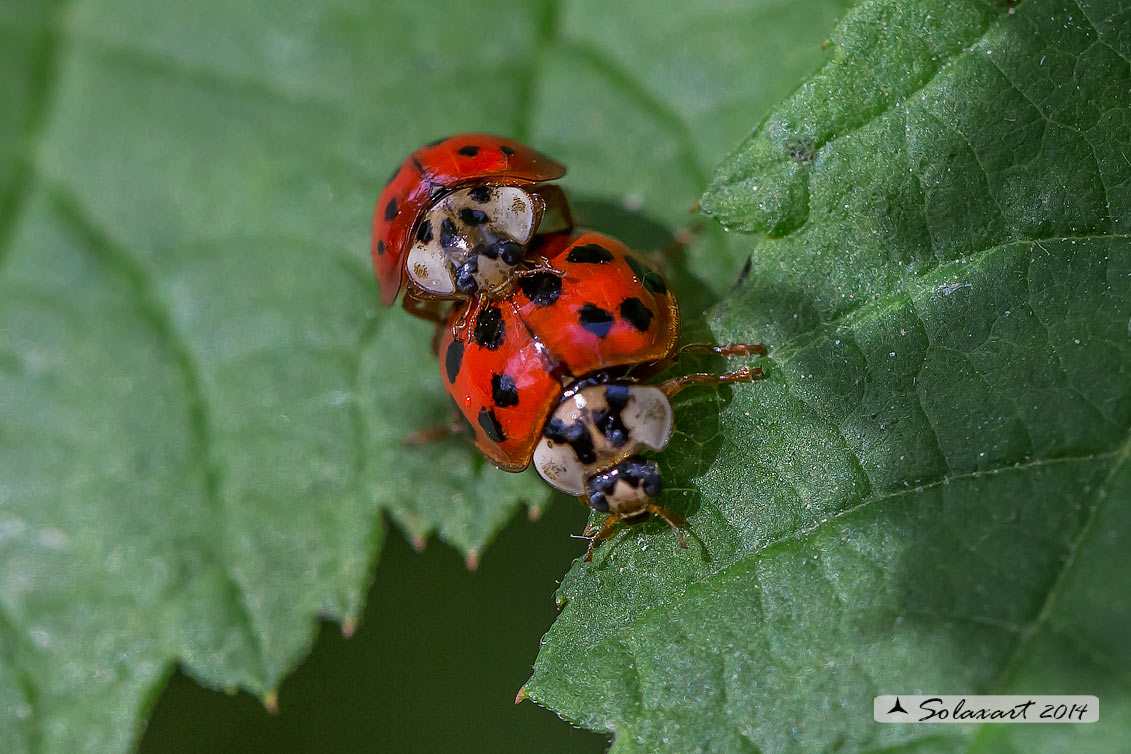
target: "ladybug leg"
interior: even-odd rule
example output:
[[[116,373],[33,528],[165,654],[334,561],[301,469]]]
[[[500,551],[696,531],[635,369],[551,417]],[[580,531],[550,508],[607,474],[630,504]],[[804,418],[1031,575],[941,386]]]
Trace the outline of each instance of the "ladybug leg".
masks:
[[[685,254],[687,249],[703,229],[703,224],[697,223],[678,231],[666,245],[655,251],[651,255],[657,264],[664,270],[668,269],[681,257]]]
[[[750,344],[740,343],[738,344],[715,345],[707,344],[686,344],[679,349],[678,354],[689,353],[708,353],[715,354],[725,357],[750,356],[766,356],[767,348],[762,344]]]
[[[453,325],[453,333],[461,330],[464,326],[468,319],[474,320],[482,306],[486,296],[477,294],[464,306],[458,319]]]
[[[637,379],[647,379],[663,372],[676,364],[682,354],[712,354],[725,357],[764,356],[768,350],[761,344],[731,344],[721,345],[699,344],[687,344],[678,349],[672,356],[646,364],[634,369],[633,374]]]
[[[434,300],[423,300],[412,297],[406,297],[403,302],[404,308],[409,314],[438,324],[442,324],[446,321],[446,317],[443,311],[443,307],[446,302]]]
[[[431,338],[431,349],[434,356],[439,358],[439,348],[441,340],[442,340],[443,328],[442,324],[438,323]]]
[[[583,562],[591,562],[593,551],[599,542],[610,537],[618,521],[616,515],[610,515],[605,520],[597,532],[591,536],[585,557]],[[585,530],[589,532],[589,527]]]
[[[402,446],[409,447],[431,444],[453,436],[467,436],[467,425],[461,421],[458,413],[453,412],[448,421],[444,424],[426,428],[409,433],[402,438]]]
[[[552,267],[544,258],[540,257],[533,262],[533,267],[517,271],[514,276],[518,278],[533,276],[537,274],[548,273],[560,278],[565,276],[565,271]]]
[[[687,526],[686,520],[672,510],[663,507],[652,503],[649,507],[650,511],[664,520],[673,530],[676,534],[681,549],[687,549],[687,544],[682,530]]]
[[[670,270],[679,259],[686,253],[687,249],[703,231],[703,224],[695,223],[676,232],[666,244],[658,249],[651,250],[646,254],[657,267],[663,272]]]
[[[658,386],[669,397],[673,396],[687,387],[694,385],[710,386],[741,382],[750,382],[763,376],[763,371],[760,367],[752,368],[747,365],[737,370],[720,374],[700,373],[694,373],[673,378],[659,384]]]

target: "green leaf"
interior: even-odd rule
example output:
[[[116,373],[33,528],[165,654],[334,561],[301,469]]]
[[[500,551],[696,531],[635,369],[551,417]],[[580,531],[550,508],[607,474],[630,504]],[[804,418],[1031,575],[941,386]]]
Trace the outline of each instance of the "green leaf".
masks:
[[[545,640],[526,693],[583,727],[613,732],[615,752],[1039,752],[1118,751],[1131,730],[1131,657],[1124,637],[1131,620],[1131,583],[1125,562],[1131,541],[1131,6],[1124,2],[1029,1],[1009,13],[1006,3],[891,0],[859,3],[834,33],[832,60],[773,112],[717,171],[701,205],[727,225],[770,235],[755,248],[746,281],[718,309],[711,325],[720,342],[762,340],[771,345],[767,380],[682,404],[680,435],[661,461],[673,476],[665,502],[689,516],[695,542],[684,552],[658,522],[619,535],[588,565],[575,565],[559,591],[565,607]],[[1089,726],[876,725],[871,698],[880,693],[1097,694],[1103,722]]]
[[[684,3],[519,2],[261,2],[98,0],[46,3],[0,0],[0,302],[0,750],[7,752],[123,751],[136,734],[138,716],[175,661],[209,686],[251,689],[267,698],[308,646],[316,615],[353,623],[383,534],[382,510],[414,540],[434,532],[468,554],[480,552],[521,500],[540,506],[547,494],[536,478],[497,473],[458,441],[405,450],[405,434],[443,421],[449,409],[429,347],[430,328],[400,312],[378,309],[366,248],[372,203],[392,166],[423,141],[456,131],[487,130],[523,137],[567,163],[582,218],[647,249],[679,230],[713,163],[748,129],[747,116],[787,93],[820,59],[819,41],[845,3],[823,0],[805,8],[768,0],[717,10]],[[711,231],[691,250],[689,265],[717,290],[728,287],[741,261],[721,232]],[[768,29],[782,29],[758,46],[747,41]],[[732,70],[767,72],[735,79]]]

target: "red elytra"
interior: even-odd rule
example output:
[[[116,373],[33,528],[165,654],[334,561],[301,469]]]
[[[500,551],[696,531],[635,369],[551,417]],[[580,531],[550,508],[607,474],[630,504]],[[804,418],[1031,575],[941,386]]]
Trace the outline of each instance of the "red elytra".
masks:
[[[424,212],[443,195],[457,187],[476,182],[501,186],[518,186],[552,181],[563,176],[567,170],[560,163],[514,140],[487,134],[460,134],[425,145],[411,154],[396,170],[378,199],[372,226],[371,253],[381,290],[381,298],[384,305],[392,304],[404,282],[404,261],[415,226]]]
[[[521,277],[517,290],[505,301],[489,301],[479,298],[455,308],[437,346],[446,387],[474,431],[476,445],[493,464],[509,471],[519,471],[528,465],[546,419],[559,400],[565,383],[598,371],[659,361],[673,355],[679,344],[681,323],[678,305],[663,277],[646,259],[609,236],[594,233],[544,235],[531,247],[530,256],[543,259],[543,268]]]

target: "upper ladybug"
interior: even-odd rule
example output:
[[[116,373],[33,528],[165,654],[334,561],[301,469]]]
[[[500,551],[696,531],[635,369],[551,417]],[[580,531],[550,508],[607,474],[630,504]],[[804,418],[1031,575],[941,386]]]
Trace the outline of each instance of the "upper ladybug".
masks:
[[[547,214],[552,230],[563,230],[573,226],[564,196],[557,186],[539,185],[565,175],[565,166],[514,140],[486,134],[462,134],[430,143],[414,151],[395,171],[378,200],[373,221],[371,251],[384,305],[391,305],[407,279],[406,309],[426,301],[462,299],[481,291],[495,298],[510,294],[512,269],[522,261],[526,246]]]

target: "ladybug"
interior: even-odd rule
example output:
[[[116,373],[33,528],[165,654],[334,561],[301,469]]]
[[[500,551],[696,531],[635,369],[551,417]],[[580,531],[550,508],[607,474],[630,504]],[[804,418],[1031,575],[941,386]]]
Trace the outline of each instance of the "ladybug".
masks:
[[[678,531],[685,524],[677,514],[654,504],[663,484],[657,464],[640,456],[640,451],[664,449],[673,430],[670,397],[689,385],[749,381],[761,375],[761,370],[747,367],[721,375],[691,374],[651,386],[643,380],[676,362],[680,353],[702,349],[728,356],[764,354],[764,346],[680,346],[681,322],[678,305],[663,275],[644,258],[609,236],[590,232],[541,235],[530,245],[529,254],[539,259],[539,271],[518,281],[517,290],[504,300],[479,297],[453,310],[437,345],[446,387],[474,434],[476,445],[495,466],[515,473],[532,464],[550,486],[572,495],[609,518],[591,540],[585,560],[590,560],[595,543],[610,536],[616,523],[638,524],[657,514]]]
[[[560,163],[514,140],[486,134],[463,134],[432,142],[416,150],[397,168],[378,199],[372,226],[371,254],[380,285],[383,305],[391,305],[407,282],[404,308],[416,315],[442,322],[442,302],[465,299],[481,293],[493,298],[505,298],[513,288],[513,279],[522,273],[526,246],[542,225],[544,230],[567,230],[573,226],[568,204],[560,187],[546,183],[562,177],[566,171]]]

